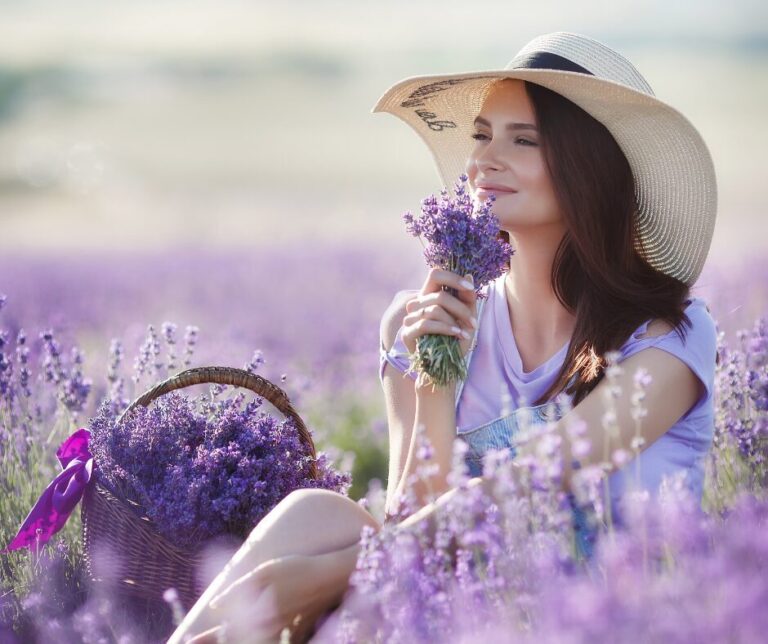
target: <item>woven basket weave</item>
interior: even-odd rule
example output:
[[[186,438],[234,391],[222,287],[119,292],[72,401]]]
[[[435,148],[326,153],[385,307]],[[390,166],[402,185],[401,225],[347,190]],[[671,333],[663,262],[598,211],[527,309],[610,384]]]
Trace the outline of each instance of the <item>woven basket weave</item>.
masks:
[[[163,593],[169,588],[176,588],[182,604],[188,611],[204,590],[196,581],[196,570],[202,559],[200,552],[181,548],[161,536],[140,505],[106,486],[97,475],[85,493],[82,504],[83,550],[86,573],[91,581],[97,583],[109,581],[115,586],[118,593],[164,607]],[[145,406],[163,394],[192,385],[210,383],[232,385],[247,388],[270,402],[283,414],[294,421],[300,439],[312,456],[310,476],[317,479],[316,456],[314,444],[304,423],[295,411],[283,390],[264,378],[244,370],[226,367],[199,367],[187,370],[160,383],[134,401],[118,418],[117,424],[138,405]]]

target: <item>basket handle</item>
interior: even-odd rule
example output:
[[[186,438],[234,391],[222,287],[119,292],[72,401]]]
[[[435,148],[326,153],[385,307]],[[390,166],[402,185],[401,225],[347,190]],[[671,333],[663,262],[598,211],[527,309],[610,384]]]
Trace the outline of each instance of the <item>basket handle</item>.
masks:
[[[169,392],[194,385],[210,383],[243,387],[266,399],[282,413],[293,420],[297,428],[300,440],[309,448],[312,459],[310,477],[317,479],[317,471],[315,463],[316,453],[313,441],[302,419],[293,408],[287,395],[282,389],[268,380],[260,376],[239,368],[216,366],[190,368],[161,382],[132,402],[117,419],[117,423],[121,422],[125,415],[140,405],[146,407],[155,399]]]

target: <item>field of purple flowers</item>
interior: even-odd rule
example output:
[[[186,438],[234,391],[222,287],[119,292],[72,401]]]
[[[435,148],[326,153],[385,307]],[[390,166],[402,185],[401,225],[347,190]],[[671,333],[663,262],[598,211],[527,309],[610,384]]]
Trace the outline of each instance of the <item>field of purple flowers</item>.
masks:
[[[768,628],[768,555],[767,524],[768,382],[768,262],[756,260],[723,270],[710,263],[693,292],[707,300],[721,332],[715,436],[701,511],[671,482],[659,506],[638,496],[628,531],[602,537],[595,558],[589,565],[572,557],[569,533],[556,498],[541,481],[522,494],[512,492],[502,459],[489,469],[504,507],[488,502],[479,488],[464,490],[443,507],[435,534],[428,537],[423,526],[364,534],[364,546],[345,603],[320,628],[315,641],[673,641],[760,641]],[[57,474],[56,447],[78,427],[85,427],[105,399],[131,401],[158,381],[189,366],[222,365],[250,368],[283,388],[310,429],[317,448],[353,478],[349,493],[380,516],[387,455],[385,414],[377,376],[379,319],[396,290],[419,287],[426,271],[421,257],[374,247],[313,247],[305,245],[226,254],[179,251],[173,253],[44,257],[0,257],[0,540],[7,545],[46,485]],[[0,641],[144,641],[135,625],[115,619],[107,600],[90,598],[81,568],[80,520],[76,511],[63,530],[43,548],[0,554]],[[458,467],[456,485],[464,483]]]

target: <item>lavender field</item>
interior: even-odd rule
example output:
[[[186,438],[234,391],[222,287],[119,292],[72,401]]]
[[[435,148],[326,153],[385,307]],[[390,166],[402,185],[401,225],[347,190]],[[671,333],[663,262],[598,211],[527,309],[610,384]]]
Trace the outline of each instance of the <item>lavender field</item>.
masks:
[[[386,485],[387,437],[383,399],[377,375],[379,318],[397,290],[419,287],[427,270],[417,252],[367,244],[290,244],[229,253],[186,249],[161,253],[3,254],[0,261],[0,542],[7,545],[44,488],[59,471],[55,448],[72,432],[87,425],[105,399],[131,401],[155,383],[189,366],[220,365],[251,368],[284,389],[311,431],[316,447],[353,478],[349,494],[381,518],[381,488]],[[709,264],[692,292],[706,299],[721,332],[715,435],[701,510],[671,483],[660,505],[639,497],[627,532],[601,534],[595,559],[588,565],[573,556],[568,526],[558,500],[533,462],[529,490],[511,490],[501,460],[488,471],[508,504],[490,505],[479,489],[467,489],[446,505],[434,543],[419,528],[363,533],[363,548],[344,604],[320,626],[314,641],[481,641],[616,642],[761,641],[768,626],[767,472],[768,436],[768,261],[755,257],[740,264]],[[62,531],[43,547],[0,555],[0,642],[33,641],[146,642],[142,626],[117,619],[108,599],[92,597],[82,572],[81,520],[75,511]],[[450,566],[444,546],[454,538],[458,546],[456,566]],[[455,484],[465,482],[457,467]]]

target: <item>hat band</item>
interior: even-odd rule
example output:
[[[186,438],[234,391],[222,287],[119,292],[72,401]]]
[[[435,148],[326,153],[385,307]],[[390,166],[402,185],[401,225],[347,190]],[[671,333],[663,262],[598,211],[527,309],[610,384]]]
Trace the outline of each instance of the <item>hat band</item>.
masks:
[[[512,60],[506,70],[517,69],[546,69],[577,72],[595,76],[590,71],[570,60],[562,56],[548,52],[538,51],[523,55]]]
[[[461,78],[450,78],[429,83],[419,86],[406,97],[400,104],[400,108],[414,109],[415,114],[433,131],[441,131],[457,127],[454,121],[440,118],[437,114],[427,107],[427,103],[436,95],[456,85],[472,80],[486,78],[493,80],[494,76],[487,75]],[[576,72],[594,76],[591,72],[563,56],[541,51],[519,55],[507,66],[506,71],[511,71],[515,69],[545,69]]]

